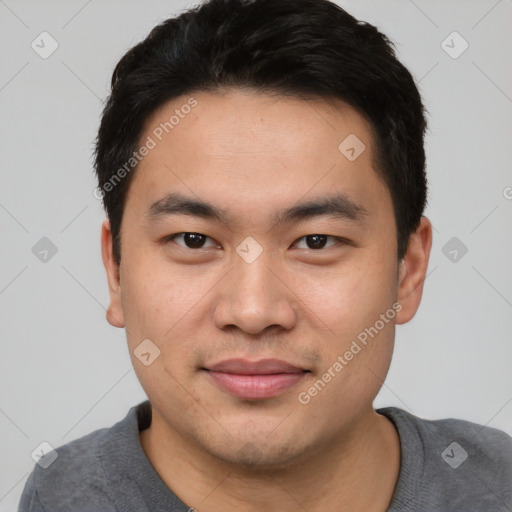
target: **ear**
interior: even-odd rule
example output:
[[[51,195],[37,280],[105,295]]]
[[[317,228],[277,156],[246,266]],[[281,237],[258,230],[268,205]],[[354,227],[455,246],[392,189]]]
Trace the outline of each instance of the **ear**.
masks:
[[[396,324],[403,324],[411,320],[414,316],[420,305],[423,290],[423,286],[427,271],[432,242],[432,226],[428,218],[422,217],[419,225],[416,231],[411,235],[406,253],[399,265],[399,278],[397,300],[402,305],[402,309],[397,313],[396,320]]]
[[[107,218],[102,225],[101,239],[102,259],[106,270],[108,282],[110,299],[110,303],[107,309],[106,316],[107,321],[113,326],[121,328],[125,326],[124,315],[121,299],[121,289],[120,282],[119,265],[116,261],[113,254],[113,238],[110,226],[110,222]]]

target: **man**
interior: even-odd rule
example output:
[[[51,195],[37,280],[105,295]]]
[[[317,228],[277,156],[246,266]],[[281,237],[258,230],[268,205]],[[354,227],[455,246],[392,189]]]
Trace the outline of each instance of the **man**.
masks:
[[[20,511],[323,511],[414,511],[512,511],[512,439],[504,432],[459,420],[426,421],[397,408],[373,409],[373,401],[384,381],[391,360],[396,324],[408,323],[419,307],[431,248],[432,226],[423,213],[427,198],[423,141],[426,125],[422,101],[410,73],[397,60],[388,39],[374,27],[358,21],[327,0],[212,0],[160,25],[121,59],[112,76],[112,92],[103,114],[96,147],[96,173],[108,218],[102,226],[102,251],[110,292],[107,321],[125,330],[134,368],[149,400],[132,408],[126,417],[111,428],[99,430],[57,449],[58,458],[46,468],[34,468],[20,502]]]

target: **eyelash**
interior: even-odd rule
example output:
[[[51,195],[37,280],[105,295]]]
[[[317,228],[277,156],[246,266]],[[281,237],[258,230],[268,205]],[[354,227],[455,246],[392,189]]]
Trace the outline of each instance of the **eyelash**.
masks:
[[[350,241],[341,237],[337,237],[332,235],[328,235],[317,233],[313,233],[315,234],[306,235],[298,239],[293,243],[295,244],[299,241],[313,236],[317,236],[329,238],[336,240],[340,244],[345,245],[350,244]],[[161,240],[164,243],[172,242],[177,243],[173,240],[177,237],[181,235],[191,234],[203,236],[207,239],[213,240],[212,238],[197,232],[180,232],[165,237]],[[337,244],[331,244],[331,245],[317,249],[313,249],[305,248],[308,250],[318,252]],[[194,248],[183,246],[176,244],[180,247],[184,249],[196,250],[205,249],[205,247]]]

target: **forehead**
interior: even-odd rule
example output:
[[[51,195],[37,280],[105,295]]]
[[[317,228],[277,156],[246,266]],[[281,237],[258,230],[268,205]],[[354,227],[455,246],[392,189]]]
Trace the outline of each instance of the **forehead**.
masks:
[[[371,153],[373,142],[372,125],[362,114],[342,100],[333,98],[300,99],[295,97],[261,93],[249,90],[231,89],[212,92],[198,92],[171,100],[160,107],[146,120],[142,136],[152,134],[160,143],[162,138],[181,142],[199,140],[201,144],[201,149],[215,156],[216,150],[240,151],[244,152],[252,146],[256,150],[264,144],[267,151],[281,152],[290,151],[318,151],[321,141],[324,150],[334,143],[334,149],[338,148],[341,136],[352,134],[357,135]]]
[[[374,140],[370,123],[354,109],[340,100],[308,100],[236,90],[222,93],[199,92],[177,98],[163,105],[147,119],[138,144],[142,145],[151,139],[152,148],[138,165],[129,193],[132,198],[136,194],[146,209],[167,194],[177,192],[212,199],[217,205],[238,207],[248,215],[264,213],[271,206],[288,206],[293,202],[315,196],[341,192],[356,202],[378,207],[376,197],[389,194],[387,189],[375,170],[374,159]]]

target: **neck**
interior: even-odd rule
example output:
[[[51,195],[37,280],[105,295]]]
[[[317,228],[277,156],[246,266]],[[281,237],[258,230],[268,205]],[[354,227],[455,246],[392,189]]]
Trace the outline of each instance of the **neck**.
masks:
[[[395,428],[389,420],[372,409],[361,416],[350,432],[339,436],[339,441],[321,446],[280,468],[240,466],[220,460],[184,439],[168,427],[153,409],[152,425],[140,434],[142,447],[159,476],[174,493],[185,503],[201,512],[241,512],[263,512],[274,510],[320,512],[364,510],[368,512],[385,512],[390,504],[400,469],[400,442]]]

